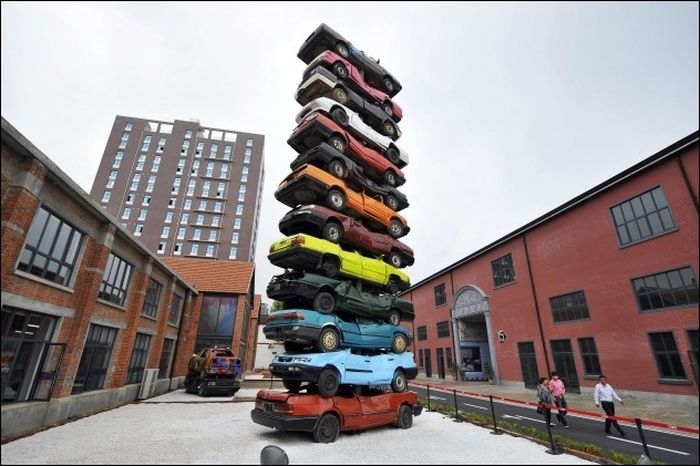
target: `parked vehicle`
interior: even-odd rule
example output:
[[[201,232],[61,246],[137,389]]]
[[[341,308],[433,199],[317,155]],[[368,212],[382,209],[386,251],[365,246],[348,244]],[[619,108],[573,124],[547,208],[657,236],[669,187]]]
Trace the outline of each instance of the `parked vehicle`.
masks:
[[[195,393],[202,397],[215,392],[222,392],[229,396],[234,396],[241,386],[242,365],[240,360],[229,347],[221,348],[215,346],[202,349],[198,354],[193,354],[188,364],[188,372],[184,381],[185,389],[188,393]]]
[[[333,397],[327,398],[314,393],[281,392],[265,389],[259,390],[256,396],[255,406],[251,411],[251,418],[255,423],[281,431],[290,431],[311,432],[316,443],[332,443],[337,439],[341,431],[357,431],[389,425],[395,425],[403,430],[412,426],[414,416],[420,416],[423,408],[415,391],[406,391],[399,393],[372,387],[361,387],[357,389],[348,387],[338,391]]]
[[[367,176],[378,182],[383,182],[394,187],[398,187],[406,181],[402,171],[392,160],[400,161],[400,154],[393,147],[384,152],[380,152],[375,149],[365,145],[329,118],[319,113],[311,113],[300,122],[286,142],[300,154],[324,142],[335,148],[338,152],[343,153],[363,166]]]
[[[366,176],[362,167],[348,157],[334,149],[324,142],[298,155],[290,164],[290,168],[293,170],[307,163],[317,167],[345,181],[352,190],[363,192],[382,202],[395,211],[401,211],[409,206],[406,196],[396,188],[388,185],[375,182]]]
[[[337,244],[307,234],[299,233],[273,242],[269,248],[268,259],[272,264],[283,268],[313,272],[318,271],[331,278],[342,276],[363,280],[374,286],[382,286],[390,293],[394,294],[410,288],[410,280],[407,274],[381,260],[364,256],[356,251],[345,251]]]
[[[382,231],[397,239],[406,235],[410,230],[405,218],[381,202],[368,195],[354,191],[342,180],[312,165],[307,164],[300,167],[290,173],[279,185],[274,195],[277,200],[292,208],[302,204],[317,203],[321,200],[332,209],[350,215],[358,216],[365,226],[375,231]]]
[[[303,78],[307,78],[317,66],[322,66],[330,70],[347,85],[364,97],[369,99],[381,106],[386,113],[400,121],[403,115],[401,107],[395,102],[391,98],[388,94],[368,84],[365,80],[360,70],[345,59],[339,55],[331,51],[324,51],[311,61],[303,73]]]
[[[362,348],[374,350],[390,350],[398,355],[406,351],[412,338],[411,333],[403,327],[374,321],[355,316],[335,314],[326,314],[310,309],[292,309],[277,311],[270,313],[263,329],[266,339],[285,342],[285,351],[292,351],[313,345],[321,352],[332,352],[342,348]]]
[[[415,378],[418,372],[413,353],[406,351],[400,354],[388,353],[370,354],[361,354],[349,349],[322,353],[287,353],[275,355],[269,367],[273,376],[281,378],[285,387],[292,392],[299,392],[307,382],[307,389],[316,390],[323,397],[333,397],[341,385],[378,386],[386,386],[397,392],[407,391],[407,381]]]
[[[359,115],[351,110],[347,107],[327,97],[320,97],[311,101],[307,104],[297,113],[296,119],[297,124],[301,122],[306,116],[312,112],[319,112],[330,118],[343,128],[347,129],[352,135],[361,141],[364,145],[368,145],[380,151],[394,164],[400,168],[404,168],[409,162],[408,154],[393,143],[392,139],[379,133],[362,121]],[[389,151],[390,147],[395,150]],[[389,158],[390,154],[393,158]]]
[[[386,113],[382,107],[356,93],[335,76],[332,72],[321,66],[317,66],[306,79],[302,80],[295,93],[295,100],[303,106],[312,100],[319,97],[328,97],[346,106],[357,113],[371,127],[394,140],[398,139],[402,133],[397,124],[400,121]]]
[[[339,280],[316,274],[299,271],[286,271],[285,273],[273,276],[266,289],[268,298],[283,302],[283,309],[300,308],[312,308],[322,313],[349,314],[397,326],[402,321],[412,321],[415,316],[412,302],[390,294],[378,293],[371,289],[365,288],[361,282],[355,285],[349,280]]]
[[[356,47],[327,25],[322,22],[307,38],[298,51],[297,57],[307,64],[324,50],[333,50],[359,68],[364,72],[365,79],[370,85],[383,90],[393,97],[403,88],[398,80],[379,64],[379,60],[372,58]]]
[[[298,233],[305,233],[328,240],[334,243],[356,249],[370,256],[379,256],[386,262],[398,268],[414,265],[414,252],[409,246],[385,233],[371,231],[355,218],[333,210],[322,205],[314,204],[300,205],[286,213],[279,221],[279,231],[288,236]]]

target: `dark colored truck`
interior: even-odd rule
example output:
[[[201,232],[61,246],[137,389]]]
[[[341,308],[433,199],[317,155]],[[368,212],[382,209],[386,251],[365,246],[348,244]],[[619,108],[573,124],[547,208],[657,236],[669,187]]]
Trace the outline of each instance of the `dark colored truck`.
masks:
[[[223,393],[227,396],[233,396],[240,389],[241,383],[242,368],[240,359],[236,356],[230,348],[209,347],[203,349],[197,354],[193,354],[188,365],[188,373],[185,379],[185,390],[189,393],[195,393],[202,397],[214,393]]]

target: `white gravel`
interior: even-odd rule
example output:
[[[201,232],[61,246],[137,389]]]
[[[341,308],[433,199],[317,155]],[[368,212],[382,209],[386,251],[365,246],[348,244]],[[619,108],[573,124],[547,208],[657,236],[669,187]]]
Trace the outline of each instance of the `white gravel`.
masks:
[[[229,402],[227,398],[201,398],[177,391],[139,403],[131,404],[81,419],[2,445],[0,464],[259,464],[260,449],[269,444],[279,445],[287,454],[291,464],[582,464],[597,464],[569,454],[549,455],[546,446],[506,434],[493,436],[491,430],[466,423],[458,423],[439,413],[425,411],[414,419],[413,427],[404,431],[392,426],[373,429],[357,434],[341,433],[339,439],[331,444],[315,444],[310,434],[280,432],[251,422],[250,413],[254,403],[248,401]],[[247,399],[251,394],[241,390],[234,399]]]

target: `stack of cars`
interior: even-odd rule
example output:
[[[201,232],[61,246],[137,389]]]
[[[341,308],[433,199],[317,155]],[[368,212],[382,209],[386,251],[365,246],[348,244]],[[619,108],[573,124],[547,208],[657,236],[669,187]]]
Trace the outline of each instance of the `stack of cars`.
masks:
[[[415,392],[408,391],[408,381],[418,375],[414,355],[408,350],[413,334],[399,324],[414,320],[413,303],[396,295],[410,287],[410,279],[403,269],[414,262],[413,250],[400,240],[411,230],[400,212],[410,205],[405,195],[397,189],[406,182],[402,169],[409,164],[409,155],[396,144],[402,133],[398,126],[404,112],[393,98],[401,89],[400,83],[381,65],[323,23],[302,44],[297,55],[307,66],[294,98],[303,106],[296,116],[296,126],[287,142],[298,154],[290,164],[291,173],[279,184],[274,197],[292,209],[278,222],[282,237],[269,247],[268,260],[286,271],[273,277],[267,287],[267,297],[282,303],[282,309],[270,313],[263,330],[267,339],[284,342],[285,353],[275,355],[269,367],[273,376],[281,379],[288,393],[260,390],[251,417],[254,422],[281,430],[313,431],[314,441],[327,443],[335,441],[340,431],[394,424],[404,429],[411,426],[413,417],[423,410]]]

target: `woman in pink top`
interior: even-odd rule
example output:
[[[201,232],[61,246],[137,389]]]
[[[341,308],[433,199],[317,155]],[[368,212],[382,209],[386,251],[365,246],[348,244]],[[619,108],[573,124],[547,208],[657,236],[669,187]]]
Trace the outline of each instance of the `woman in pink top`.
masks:
[[[566,390],[563,381],[559,379],[559,374],[555,371],[551,372],[551,377],[549,381],[549,388],[555,404],[558,408],[558,412],[556,415],[557,421],[566,428],[570,427],[568,424],[566,417],[568,405],[564,396]]]

